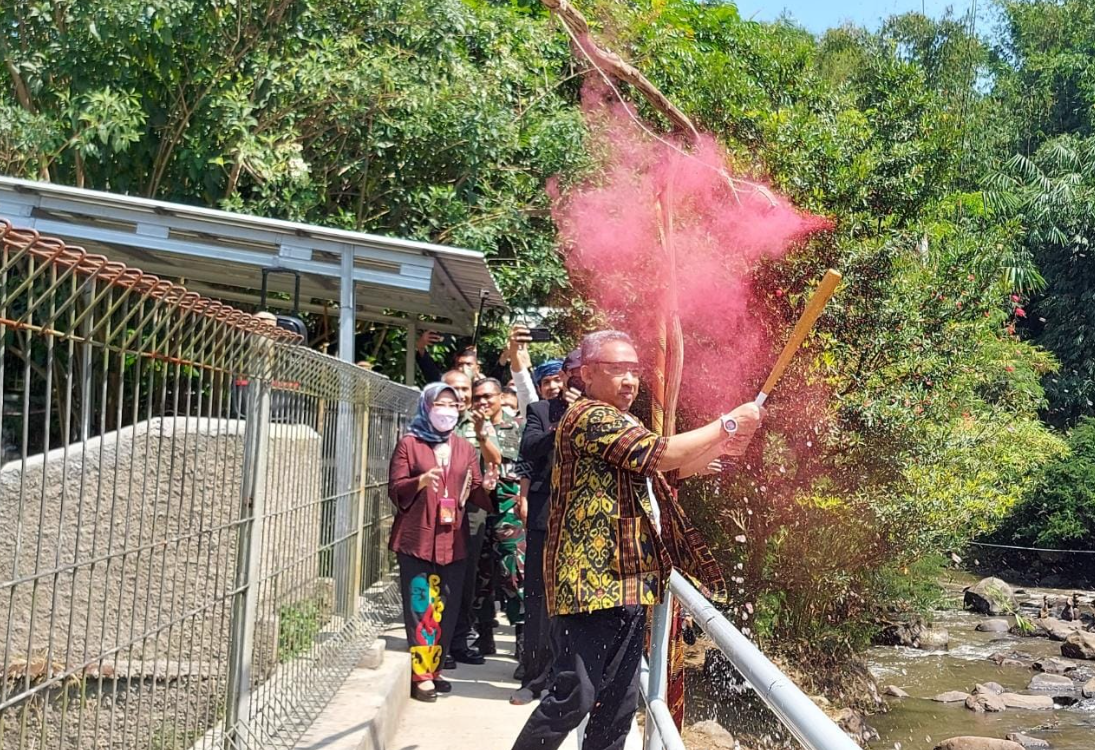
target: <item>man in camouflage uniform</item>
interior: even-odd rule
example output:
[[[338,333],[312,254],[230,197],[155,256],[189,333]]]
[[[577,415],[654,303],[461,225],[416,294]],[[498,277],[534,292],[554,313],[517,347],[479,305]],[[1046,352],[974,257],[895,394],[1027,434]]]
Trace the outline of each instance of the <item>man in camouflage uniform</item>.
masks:
[[[485,539],[479,560],[475,600],[473,606],[479,637],[475,644],[482,655],[496,654],[492,626],[495,619],[495,601],[499,599],[508,621],[516,627],[519,647],[524,616],[523,593],[525,546],[525,527],[518,514],[519,481],[515,469],[520,450],[521,420],[507,418],[502,409],[502,384],[494,378],[483,378],[473,384],[472,406],[473,414],[482,416],[488,424],[486,431],[487,438],[500,454],[498,484],[492,495],[497,512],[487,518]]]

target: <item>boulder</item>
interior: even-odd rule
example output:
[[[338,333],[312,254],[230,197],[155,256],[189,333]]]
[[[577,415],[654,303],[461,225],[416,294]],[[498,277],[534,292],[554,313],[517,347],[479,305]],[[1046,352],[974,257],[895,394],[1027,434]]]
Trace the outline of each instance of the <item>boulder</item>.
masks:
[[[883,693],[888,696],[898,698],[909,698],[909,693],[894,685],[889,685],[884,688]]]
[[[705,720],[686,727],[682,733],[682,737],[688,746],[710,748],[714,750],[733,750],[737,747],[733,736],[723,727],[714,720]]]
[[[1083,685],[1082,689],[1082,693],[1083,697],[1088,699],[1095,698],[1095,677]]]
[[[1031,666],[1034,661],[1034,657],[1023,652],[1014,651],[1004,651],[993,653],[988,659],[1001,666],[1014,666],[1027,667]]]
[[[980,632],[999,633],[1004,633],[1008,632],[1011,626],[1007,620],[1001,619],[988,619],[977,624],[975,630]]]
[[[879,645],[901,646],[926,650],[941,650],[946,649],[949,643],[949,632],[943,628],[935,628],[918,620],[906,622],[891,622],[884,625],[874,638],[874,642]]]
[[[1077,682],[1084,683],[1095,678],[1095,664],[1085,664],[1078,664],[1074,669],[1069,670],[1067,673],[1070,678]]]
[[[877,645],[892,646],[902,646],[911,648],[915,647],[916,635],[919,631],[919,624],[902,622],[891,622],[884,625],[873,638],[873,642]]]
[[[1022,733],[1008,733],[1007,739],[1020,745],[1029,750],[1043,750],[1050,747],[1050,743],[1044,739],[1032,737]]]
[[[950,638],[948,630],[944,628],[932,627],[921,629],[916,647],[922,650],[947,650]]]
[[[1075,691],[1075,685],[1069,677],[1063,675],[1042,673],[1034,676],[1027,688],[1032,691],[1047,692],[1055,693],[1061,691],[1068,695]]]
[[[971,696],[967,693],[959,691],[950,691],[937,695],[932,698],[933,701],[944,703],[954,703],[963,702]]]
[[[1007,691],[1000,683],[991,682],[981,684],[977,684],[974,693],[977,694],[984,694],[999,695]]]
[[[1078,630],[1078,624],[1066,622],[1051,617],[1049,618],[1039,618],[1033,622],[1045,632],[1047,636],[1053,640],[1060,641],[1066,641],[1068,637]]]
[[[872,727],[867,724],[862,714],[850,708],[844,708],[834,717],[838,725],[843,731],[859,743],[863,745],[880,738],[878,732]]]
[[[965,702],[967,708],[977,713],[994,712],[1001,712],[1008,708],[999,695],[988,693],[978,693],[968,697]]]
[[[1050,709],[1054,708],[1054,702],[1053,697],[1046,695],[1025,695],[1013,693],[1003,693],[1000,697],[1008,708],[1014,708],[1034,710]]]
[[[964,596],[964,607],[972,611],[991,616],[997,616],[1010,613],[1018,609],[1018,602],[1010,586],[1005,582],[997,578],[989,577],[966,589]]]
[[[1013,741],[993,738],[970,736],[962,736],[945,740],[936,746],[934,750],[1023,750],[1023,746]]]
[[[1062,675],[1075,670],[1077,666],[1075,662],[1057,657],[1050,657],[1035,662],[1033,668],[1038,671],[1054,675]]]
[[[1062,656],[1069,658],[1091,660],[1095,660],[1095,633],[1091,633],[1080,631],[1071,633],[1061,647]]]

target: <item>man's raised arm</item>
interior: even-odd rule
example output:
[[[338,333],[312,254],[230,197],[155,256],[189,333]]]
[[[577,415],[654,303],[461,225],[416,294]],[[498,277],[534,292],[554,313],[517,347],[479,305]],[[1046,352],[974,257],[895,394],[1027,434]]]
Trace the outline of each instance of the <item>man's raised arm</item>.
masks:
[[[759,427],[761,419],[760,409],[753,401],[737,407],[727,415],[735,421],[736,429],[732,434],[728,433],[724,425],[725,416],[697,429],[666,438],[666,446],[656,463],[658,471],[668,472],[698,465],[705,466],[721,453],[735,454],[743,450]]]

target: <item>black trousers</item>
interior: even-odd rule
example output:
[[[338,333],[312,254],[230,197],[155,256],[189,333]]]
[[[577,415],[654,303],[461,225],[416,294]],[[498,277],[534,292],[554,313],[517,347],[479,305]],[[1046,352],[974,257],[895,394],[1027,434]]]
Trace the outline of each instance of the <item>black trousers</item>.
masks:
[[[445,654],[449,651],[456,628],[465,574],[466,563],[463,559],[444,566],[415,557],[399,553],[400,579],[404,620],[409,648],[412,658],[412,681],[427,681],[441,674]]]
[[[466,514],[469,526],[469,537],[466,544],[466,565],[459,610],[453,641],[455,653],[468,650],[468,640],[475,617],[474,608],[474,600],[476,591],[478,570],[478,561],[482,551],[486,532],[487,511],[479,508],[474,508],[469,505]]]
[[[522,634],[523,642],[522,664],[526,672],[521,686],[527,688],[537,696],[547,688],[549,683],[552,652],[543,573],[543,556],[547,532],[528,528],[526,532],[526,550],[524,588],[525,594],[525,622]]]
[[[515,743],[513,750],[557,750],[571,731],[577,728],[586,715],[590,717],[584,734],[583,750],[623,750],[638,705],[639,691],[638,678],[644,641],[645,611],[640,606],[612,608],[591,613],[557,616],[551,620],[551,630],[555,650],[553,662],[553,684],[529,719]]]

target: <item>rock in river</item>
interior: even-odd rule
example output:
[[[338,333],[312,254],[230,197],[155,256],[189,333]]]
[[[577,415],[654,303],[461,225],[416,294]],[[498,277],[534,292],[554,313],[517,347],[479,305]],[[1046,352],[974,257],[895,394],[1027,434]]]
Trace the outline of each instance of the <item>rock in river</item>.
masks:
[[[1079,626],[1075,623],[1065,622],[1055,618],[1039,618],[1034,621],[1035,625],[1045,631],[1050,639],[1058,641],[1066,641],[1070,635],[1076,632]]]
[[[1095,698],[1095,677],[1082,686],[1082,694],[1084,698]]]
[[[985,737],[963,736],[948,739],[936,746],[934,750],[1023,750],[1023,746],[1013,741]]]
[[[990,693],[978,693],[968,697],[965,702],[967,708],[978,713],[983,713],[987,712],[992,713],[1005,711],[1007,706],[999,695]]]
[[[734,737],[723,727],[714,720],[706,720],[687,726],[682,734],[684,739],[692,746],[700,746],[714,750],[735,750],[736,744]]]
[[[1055,693],[1063,691],[1064,694],[1074,694],[1076,686],[1070,678],[1066,676],[1058,674],[1050,674],[1042,673],[1034,676],[1028,686],[1028,689],[1034,691]]]
[[[1075,670],[1077,666],[1076,662],[1056,657],[1050,657],[1035,662],[1033,666],[1035,670],[1049,674],[1062,675]]]
[[[1001,666],[1010,666],[1027,667],[1031,666],[1034,661],[1034,657],[1026,653],[1014,650],[997,652],[988,657],[990,661],[992,661]]]
[[[1000,695],[1007,691],[1003,686],[995,682],[987,682],[982,684],[977,684],[974,691],[974,694],[983,694]]]
[[[1050,743],[1044,739],[1032,737],[1021,733],[1008,733],[1007,739],[1016,743],[1029,750],[1043,750],[1050,747]]]
[[[943,703],[954,703],[963,702],[970,697],[968,693],[957,691],[950,691],[934,696],[932,700]]]
[[[1048,695],[1024,695],[1013,693],[1004,693],[1000,697],[1008,708],[1014,708],[1035,710],[1042,709],[1050,709],[1054,708],[1054,702],[1052,697]]]
[[[860,743],[864,745],[880,738],[877,731],[866,723],[862,714],[850,708],[844,708],[834,717],[839,727],[847,734]]]
[[[1001,633],[1005,633],[1009,631],[1010,625],[1008,621],[1003,619],[988,619],[978,624],[974,629],[980,632]]]
[[[1010,586],[1002,580],[993,577],[989,577],[966,589],[964,596],[964,608],[986,615],[999,616],[1018,610],[1018,602]]]
[[[912,621],[893,622],[886,624],[874,638],[874,642],[880,645],[888,645],[901,646],[926,650],[945,650],[948,646],[950,637],[948,631],[944,628],[938,628],[928,625],[917,619]]]
[[[920,633],[917,648],[924,650],[946,650],[949,645],[950,636],[948,630],[944,628],[934,627],[924,628]]]
[[[1077,631],[1068,636],[1068,637],[1061,647],[1062,656],[1069,658],[1095,660],[1095,633]]]
[[[898,698],[909,698],[909,693],[894,685],[885,686],[883,693],[888,696]]]

